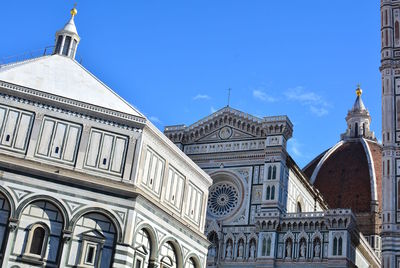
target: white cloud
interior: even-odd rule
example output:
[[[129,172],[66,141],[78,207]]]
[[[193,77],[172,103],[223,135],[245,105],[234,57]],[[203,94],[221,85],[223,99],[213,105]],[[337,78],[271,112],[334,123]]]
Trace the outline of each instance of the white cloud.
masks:
[[[327,109],[323,107],[319,107],[311,106],[309,107],[311,112],[316,115],[321,117],[322,116],[327,115],[329,113]]]
[[[210,112],[213,113],[217,111],[212,105],[210,108]]]
[[[161,121],[158,117],[154,116],[150,116],[149,119],[151,121],[154,123],[161,123]]]
[[[299,87],[288,89],[284,94],[288,100],[297,102],[304,106],[308,107],[311,113],[312,113],[318,116],[323,116],[328,114],[329,112],[330,104],[321,96],[311,91],[306,91],[303,87],[299,86]]]
[[[255,89],[257,90],[253,90],[253,97],[262,101],[273,102],[277,101],[276,100],[275,98],[269,95],[264,91],[259,89]]]
[[[205,94],[198,94],[192,98],[194,99],[192,100],[206,100],[211,99],[211,97]]]
[[[293,138],[288,141],[289,151],[294,155],[298,157],[303,157],[304,155],[301,150],[302,144],[298,142],[298,140],[294,138]]]

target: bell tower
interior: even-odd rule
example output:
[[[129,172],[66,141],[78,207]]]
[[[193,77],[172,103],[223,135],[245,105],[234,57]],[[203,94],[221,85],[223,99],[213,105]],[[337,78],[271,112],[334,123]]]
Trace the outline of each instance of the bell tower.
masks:
[[[398,0],[381,0],[381,64],[380,68],[382,83],[382,141],[383,145],[382,160],[383,167],[382,186],[382,195],[383,199],[382,210],[382,261],[383,267],[400,267],[400,162],[400,62],[400,1]]]
[[[75,7],[70,10],[71,15],[70,19],[63,28],[56,32],[56,41],[53,55],[54,54],[62,55],[74,59],[76,54],[77,47],[79,43],[80,39],[75,25],[74,18],[77,14],[77,10]]]

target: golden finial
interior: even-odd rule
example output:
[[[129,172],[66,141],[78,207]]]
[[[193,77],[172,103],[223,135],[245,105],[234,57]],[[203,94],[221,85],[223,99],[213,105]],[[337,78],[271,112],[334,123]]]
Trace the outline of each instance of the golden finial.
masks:
[[[74,17],[77,13],[76,5],[78,4],[75,3],[73,8],[72,8],[70,12],[72,17]]]
[[[357,85],[356,94],[358,97],[361,96],[362,92],[362,90],[360,86],[360,84]]]

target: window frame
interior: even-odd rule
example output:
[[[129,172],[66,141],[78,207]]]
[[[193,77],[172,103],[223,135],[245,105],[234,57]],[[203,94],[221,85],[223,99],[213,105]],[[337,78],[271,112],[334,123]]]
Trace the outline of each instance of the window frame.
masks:
[[[32,224],[29,228],[28,237],[25,249],[25,251],[23,255],[32,258],[40,260],[44,260],[47,256],[46,257],[47,248],[49,237],[49,230],[46,224],[45,224],[41,222],[40,222]],[[41,255],[37,254],[31,253],[31,249],[33,240],[33,236],[37,228],[41,228],[45,231],[44,237],[42,242]]]
[[[89,235],[85,234],[84,233],[81,241],[82,245],[82,249],[80,252],[80,259],[78,267],[82,267],[89,268],[98,267],[100,263],[99,262],[101,258],[102,250],[105,242],[105,238],[96,237]],[[94,258],[94,263],[92,264],[86,263],[86,259],[88,251],[88,246],[96,246],[96,248]]]

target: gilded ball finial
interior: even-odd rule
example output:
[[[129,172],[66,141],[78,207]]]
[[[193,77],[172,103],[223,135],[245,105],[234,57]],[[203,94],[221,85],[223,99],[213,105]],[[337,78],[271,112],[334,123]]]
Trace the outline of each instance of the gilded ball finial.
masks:
[[[72,8],[70,12],[72,17],[73,17],[77,14],[76,3],[75,3],[73,8]]]
[[[358,97],[361,96],[362,92],[362,90],[360,86],[360,84],[357,85],[356,94]]]

